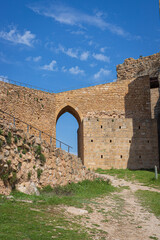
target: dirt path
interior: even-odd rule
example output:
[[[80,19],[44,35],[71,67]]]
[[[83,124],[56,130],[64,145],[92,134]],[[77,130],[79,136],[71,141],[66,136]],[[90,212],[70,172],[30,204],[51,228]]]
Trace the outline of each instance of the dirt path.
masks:
[[[122,180],[120,180],[110,176],[108,176],[114,186],[128,186],[128,189],[123,189],[123,191],[114,193],[106,197],[96,199],[88,205],[88,208],[92,209],[92,211],[82,213],[82,215],[77,217],[75,213],[76,212],[75,208],[73,214],[68,213],[68,217],[74,221],[82,224],[85,229],[92,235],[92,239],[122,240],[147,240],[151,239],[160,240],[160,219],[156,218],[153,214],[148,212],[145,208],[143,208],[138,200],[135,195],[134,192],[138,190],[152,190],[160,193],[160,191],[152,188],[142,186],[136,183],[136,184]]]
[[[138,190],[147,190],[155,192],[159,192],[160,194],[160,190],[150,187],[146,186],[142,186],[142,184],[137,182],[135,183],[129,182],[131,181],[126,181],[123,179],[119,179],[114,176],[109,175],[105,174],[101,175],[103,174],[96,174],[98,178],[99,177],[103,177],[110,180],[113,186],[117,187],[122,186],[128,186],[131,190],[132,191],[134,192]]]

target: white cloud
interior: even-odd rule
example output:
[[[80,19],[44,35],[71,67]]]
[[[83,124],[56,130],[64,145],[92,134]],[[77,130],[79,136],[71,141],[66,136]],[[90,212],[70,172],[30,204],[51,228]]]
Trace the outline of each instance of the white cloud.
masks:
[[[111,72],[112,71],[102,68],[99,70],[100,71],[95,74],[94,75],[94,79],[98,79],[104,76],[108,76]]]
[[[76,30],[78,31],[71,31],[72,34],[79,35],[84,35],[85,33],[85,32],[81,30]]]
[[[110,62],[110,58],[100,53],[101,54],[97,54],[93,53],[93,57],[97,60],[106,62]]]
[[[26,61],[31,61],[38,62],[43,58],[41,56],[33,57],[30,56],[26,58]]]
[[[104,53],[105,52],[107,47],[102,47],[101,49],[100,47],[100,52]]]
[[[31,9],[35,12],[44,16],[52,18],[56,21],[60,23],[73,26],[76,25],[80,27],[84,24],[91,25],[99,28],[103,30],[107,29],[111,32],[118,35],[125,37],[126,37],[131,34],[128,33],[120,27],[114,24],[109,23],[104,20],[101,12],[91,15],[81,12],[73,8],[60,4],[51,4],[48,6],[33,3],[28,7]]]
[[[8,82],[8,76],[0,75],[0,81],[7,82]]]
[[[67,72],[67,70],[65,66],[64,66],[61,68],[62,72]]]
[[[96,63],[92,63],[91,62],[90,67],[94,68],[93,67],[97,66],[97,64]]]
[[[80,56],[80,60],[84,61],[88,59],[89,55],[89,51],[87,51],[83,52]]]
[[[41,69],[51,71],[57,71],[58,70],[56,66],[57,62],[54,60],[53,60],[47,65],[45,65],[41,67]]]
[[[82,74],[83,75],[84,74],[84,70],[82,70],[77,66],[70,68],[69,71],[70,73],[75,75]]]
[[[78,58],[78,51],[77,50],[73,50],[72,48],[65,49],[62,45],[59,45],[58,51],[59,50],[65,54],[73,58]]]
[[[20,34],[17,30],[18,29],[14,28],[12,29],[8,32],[1,31],[0,34],[0,38],[4,39],[11,42],[15,44],[21,44],[26,45],[30,47],[32,46],[34,41],[36,37],[34,33],[33,35],[30,31],[25,31],[24,34]]]

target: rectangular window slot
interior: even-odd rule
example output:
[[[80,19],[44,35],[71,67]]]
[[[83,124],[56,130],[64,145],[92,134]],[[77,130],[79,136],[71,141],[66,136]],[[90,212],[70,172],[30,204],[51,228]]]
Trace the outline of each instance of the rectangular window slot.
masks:
[[[150,89],[155,88],[159,88],[159,84],[158,77],[153,77],[151,78],[150,79]]]
[[[139,128],[140,130],[140,125]]]
[[[103,155],[101,155],[101,158],[103,158]]]
[[[112,141],[113,140],[110,140],[110,144]]]
[[[119,129],[121,129],[121,126],[119,126]]]
[[[90,141],[93,142],[93,140]]]
[[[122,156],[121,154],[120,158],[124,157]]]
[[[138,157],[141,158],[141,156]]]
[[[129,143],[131,143],[131,140],[129,140]]]
[[[101,127],[102,128],[103,128],[102,124]]]

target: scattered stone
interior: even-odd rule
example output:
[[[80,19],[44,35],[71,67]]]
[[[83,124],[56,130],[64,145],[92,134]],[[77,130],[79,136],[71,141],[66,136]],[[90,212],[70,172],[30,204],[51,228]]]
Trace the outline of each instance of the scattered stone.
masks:
[[[72,207],[67,207],[66,211],[67,209],[67,213],[68,212],[75,215],[83,215],[88,213],[88,211],[83,209]]]

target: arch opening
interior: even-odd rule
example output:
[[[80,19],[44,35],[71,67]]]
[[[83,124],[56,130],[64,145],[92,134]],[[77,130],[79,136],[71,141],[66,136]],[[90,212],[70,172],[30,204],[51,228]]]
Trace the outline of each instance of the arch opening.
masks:
[[[65,105],[58,113],[56,119],[56,135],[57,139],[59,139],[65,142],[69,145],[73,147],[74,148],[70,150],[70,152],[76,155],[81,158],[81,159],[83,163],[83,125],[82,123],[80,114],[72,107],[68,105]],[[57,144],[57,147],[59,147],[59,144]],[[61,148],[65,150],[67,149],[63,148]]]

